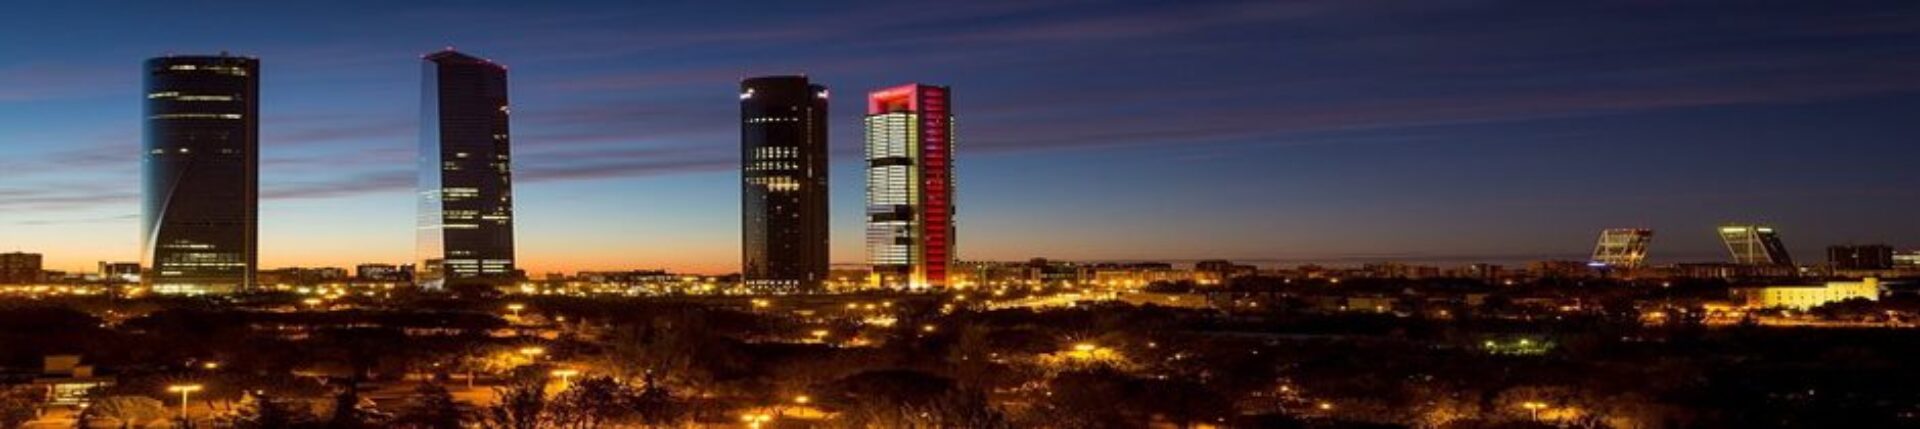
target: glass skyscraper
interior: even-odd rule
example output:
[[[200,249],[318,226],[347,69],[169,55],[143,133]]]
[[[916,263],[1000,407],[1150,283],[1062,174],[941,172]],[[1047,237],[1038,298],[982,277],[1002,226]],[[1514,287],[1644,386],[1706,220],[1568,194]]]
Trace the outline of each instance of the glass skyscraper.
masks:
[[[510,160],[507,67],[449,49],[424,56],[419,149],[420,163],[416,283],[432,290],[451,284],[500,284],[516,280],[513,233]]]
[[[1794,265],[1782,241],[1774,229],[1767,226],[1743,224],[1722,225],[1718,231],[1730,253],[1735,264],[1745,265],[1790,267]]]
[[[865,141],[867,165],[867,260],[873,271],[872,282],[880,286],[915,289],[948,286],[948,276],[955,254],[952,155],[954,126],[950,106],[950,92],[948,87],[910,84],[869,93]]]
[[[748,288],[760,292],[816,292],[826,277],[829,265],[828,202],[828,93],[825,87],[810,83],[805,76],[771,76],[746,79],[740,83],[743,207],[743,281]]]
[[[257,262],[259,60],[223,54],[215,56],[171,56],[149,59],[145,64],[142,263],[149,270],[142,280],[157,294],[233,293],[253,287]]]
[[[1652,229],[1636,228],[1614,228],[1603,230],[1599,236],[1590,264],[1598,267],[1631,269],[1640,268],[1644,263],[1653,234]]]

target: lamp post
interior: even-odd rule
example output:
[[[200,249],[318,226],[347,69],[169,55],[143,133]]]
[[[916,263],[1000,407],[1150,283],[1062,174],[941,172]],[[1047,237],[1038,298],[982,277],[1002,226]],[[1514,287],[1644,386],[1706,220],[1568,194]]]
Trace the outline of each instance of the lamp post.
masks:
[[[1544,403],[1535,401],[1529,401],[1522,403],[1522,407],[1528,410],[1530,413],[1531,420],[1537,422],[1539,421],[1539,412],[1547,406]]]
[[[573,376],[578,375],[579,371],[572,369],[555,369],[550,374],[561,379],[561,389],[563,391],[569,387],[570,379]]]
[[[512,316],[517,319],[520,317],[520,312],[525,308],[524,304],[516,303],[511,303],[506,306],[506,309],[510,311]]]
[[[742,416],[742,421],[748,424],[748,427],[752,429],[759,429],[766,423],[773,419],[772,415],[761,413],[754,414],[747,414]]]
[[[199,384],[182,384],[180,385],[171,385],[166,389],[171,393],[179,393],[181,398],[179,414],[183,421],[188,418],[188,413],[187,409],[190,393],[202,390],[203,386]]]

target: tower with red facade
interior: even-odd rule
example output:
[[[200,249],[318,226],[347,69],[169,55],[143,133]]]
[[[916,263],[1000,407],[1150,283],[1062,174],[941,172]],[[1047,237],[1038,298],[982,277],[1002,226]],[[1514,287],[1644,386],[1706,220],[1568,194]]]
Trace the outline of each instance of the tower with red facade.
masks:
[[[909,84],[871,92],[868,97],[868,114],[865,119],[865,148],[867,164],[867,260],[873,271],[873,281],[881,286],[914,289],[947,286],[955,254],[952,154],[954,139],[950,89],[943,86]]]

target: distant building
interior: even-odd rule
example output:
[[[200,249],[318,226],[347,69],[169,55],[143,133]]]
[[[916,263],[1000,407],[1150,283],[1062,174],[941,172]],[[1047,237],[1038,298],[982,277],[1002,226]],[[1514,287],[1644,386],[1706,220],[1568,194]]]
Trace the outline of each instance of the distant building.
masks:
[[[1780,238],[1772,227],[1758,225],[1724,225],[1719,228],[1719,234],[1731,254],[1734,263],[1742,265],[1792,266],[1794,265]]]
[[[1485,282],[1492,282],[1503,278],[1508,275],[1504,266],[1494,264],[1482,263],[1476,263],[1450,270],[1445,274],[1450,277],[1473,279],[1479,280]]]
[[[1634,269],[1643,266],[1653,234],[1652,229],[1636,228],[1611,228],[1602,231],[1592,256],[1592,265],[1599,267],[1629,269]]]
[[[805,76],[770,76],[747,79],[741,83],[741,105],[743,262],[742,273],[745,287],[757,292],[819,292],[829,272],[828,129],[828,93],[825,87],[810,83]]]
[[[45,281],[43,269],[43,258],[41,254],[16,252],[0,253],[0,284],[33,284]]]
[[[1920,251],[1912,250],[1907,251],[1900,251],[1893,254],[1891,258],[1896,269],[1909,270],[1920,270]]]
[[[1798,275],[1795,267],[1791,266],[1771,265],[1750,265],[1719,262],[1715,263],[1683,263],[1675,264],[1672,269],[1672,275],[1676,277],[1689,278],[1706,278],[1729,279],[1756,278],[1791,277]]]
[[[115,377],[96,375],[94,365],[82,364],[82,357],[78,355],[48,355],[43,357],[43,367],[41,373],[33,379],[32,386],[44,392],[44,399],[47,404],[65,406],[83,406],[89,403],[96,390],[114,385]]]
[[[260,63],[257,59],[223,54],[215,56],[170,56],[151,59],[145,62],[143,231],[141,236],[143,265],[151,271],[141,277],[155,294],[233,293],[253,287],[257,265],[258,140]]]
[[[1196,262],[1194,266],[1194,273],[1195,281],[1202,284],[1223,284],[1235,278],[1257,275],[1258,270],[1256,266],[1252,265],[1237,264],[1227,260],[1202,260]]]
[[[1173,264],[1161,262],[1136,262],[1134,263],[1110,263],[1094,264],[1086,268],[1091,271],[1092,281],[1111,286],[1143,286],[1158,282],[1172,282],[1193,281],[1192,271],[1175,269]]]
[[[424,56],[422,75],[419,199],[416,283],[425,288],[438,289],[449,283],[498,284],[509,283],[517,277],[514,246],[507,67],[449,49]]]
[[[872,282],[883,286],[916,289],[947,286],[956,254],[953,161],[954,128],[950,91],[948,87],[909,84],[869,93],[866,119],[867,197],[867,259],[873,270]]]
[[[368,263],[355,266],[355,277],[361,281],[391,282],[404,281],[408,280],[407,274],[400,266],[392,264]]]
[[[141,270],[140,264],[136,262],[110,262],[102,261],[98,263],[98,274],[103,280],[110,281],[136,282],[140,280]]]
[[[1417,265],[1396,262],[1364,263],[1360,271],[1366,272],[1367,277],[1393,279],[1420,279],[1438,277],[1442,274],[1438,267]]]
[[[1891,246],[1876,244],[1872,245],[1840,245],[1827,247],[1829,269],[1837,270],[1885,270],[1894,268],[1894,253]]]
[[[1033,258],[1027,264],[1025,278],[1045,284],[1068,282],[1081,282],[1090,278],[1090,270],[1076,263],[1061,261],[1053,261],[1043,258]]]
[[[1735,301],[1749,308],[1785,308],[1804,310],[1831,303],[1854,299],[1878,300],[1880,295],[1880,281],[1876,278],[1867,278],[1857,282],[1834,281],[1819,285],[1762,286],[1732,288],[1731,292]]]
[[[1537,278],[1574,278],[1587,277],[1593,275],[1593,268],[1586,263],[1572,260],[1545,260],[1531,262],[1528,268],[1529,274]]]
[[[301,286],[343,282],[348,280],[347,269],[335,267],[326,267],[308,268],[295,267],[268,270],[264,270],[259,273],[260,285],[291,286]]]

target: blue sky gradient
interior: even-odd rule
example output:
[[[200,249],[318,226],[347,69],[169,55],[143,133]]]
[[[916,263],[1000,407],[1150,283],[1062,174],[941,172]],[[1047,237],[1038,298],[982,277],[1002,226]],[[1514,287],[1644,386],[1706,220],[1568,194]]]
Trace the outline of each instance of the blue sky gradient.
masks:
[[[1920,156],[1920,2],[1499,2],[1495,1],[1237,2],[980,1],[976,2],[70,2],[15,3],[0,15],[0,249],[45,252],[51,269],[83,270],[100,260],[137,260],[140,61],[155,55],[229,51],[263,59],[261,256],[264,267],[406,262],[412,253],[414,155],[420,55],[451,45],[511,67],[519,254],[529,272],[653,267],[713,273],[733,271],[739,261],[737,81],[752,75],[804,73],[833,89],[833,260],[861,260],[860,116],[865,91],[910,81],[953,86],[957,100],[960,248],[965,259],[1163,259],[1232,258],[1280,263],[1390,260],[1456,262],[1582,257],[1601,227],[1654,227],[1656,261],[1724,260],[1711,227],[1726,220],[1772,222],[1802,261],[1817,261],[1828,243],[1920,244],[1920,172],[1911,166]]]

